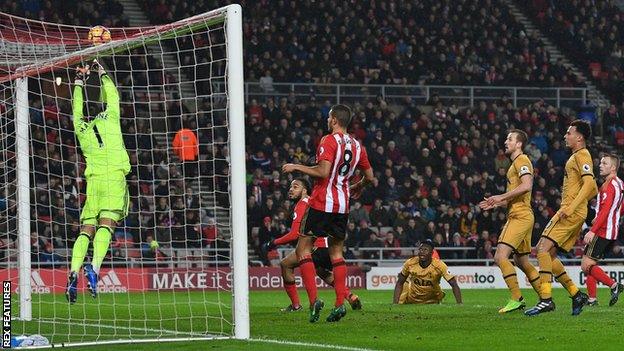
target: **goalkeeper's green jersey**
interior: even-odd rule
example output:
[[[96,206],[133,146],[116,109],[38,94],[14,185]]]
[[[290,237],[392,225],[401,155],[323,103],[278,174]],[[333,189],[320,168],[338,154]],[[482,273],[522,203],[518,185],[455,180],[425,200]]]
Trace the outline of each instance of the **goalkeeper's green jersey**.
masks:
[[[130,170],[129,157],[124,144],[120,124],[120,100],[118,92],[112,80],[108,75],[104,73],[101,77],[102,100],[106,105],[106,110],[90,120],[85,120],[83,112],[83,91],[81,86],[75,85],[72,105],[74,129],[86,161],[85,178],[94,175],[104,175],[114,171],[123,171],[126,175]]]

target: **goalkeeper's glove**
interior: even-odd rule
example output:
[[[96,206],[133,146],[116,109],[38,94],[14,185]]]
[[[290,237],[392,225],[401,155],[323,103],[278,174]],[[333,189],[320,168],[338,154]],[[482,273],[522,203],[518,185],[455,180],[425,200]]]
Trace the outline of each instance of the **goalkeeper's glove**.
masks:
[[[76,75],[73,83],[79,86],[84,86],[84,85],[88,78],[90,74],[90,69],[89,65],[85,65],[87,66],[81,67],[80,66],[76,68]]]
[[[97,59],[94,59],[92,63],[92,68],[95,70],[97,70],[98,74],[100,77],[107,73],[103,66],[99,63]]]

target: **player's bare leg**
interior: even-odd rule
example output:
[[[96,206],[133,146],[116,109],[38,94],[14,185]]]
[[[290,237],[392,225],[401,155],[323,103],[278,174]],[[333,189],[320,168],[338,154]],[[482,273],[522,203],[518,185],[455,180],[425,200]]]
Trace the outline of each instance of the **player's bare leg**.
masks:
[[[334,288],[336,295],[334,307],[330,313],[326,320],[329,322],[336,322],[346,315],[346,308],[344,307],[344,303],[346,283],[346,263],[343,257],[343,248],[344,240],[336,239],[330,236],[329,241],[329,246],[328,251],[333,268],[334,284]]]
[[[537,256],[540,269],[539,273],[541,286],[539,296],[540,294],[540,301],[532,308],[524,312],[526,316],[532,316],[547,312],[555,311],[555,305],[552,299],[552,287],[551,283],[552,275],[552,262],[553,254],[556,255],[556,248],[553,241],[545,237],[541,237],[537,245]]]
[[[581,268],[588,278],[593,278],[607,286],[611,288],[611,296],[609,306],[613,306],[618,300],[620,295],[624,290],[624,286],[621,284],[619,284],[608,276],[599,266],[597,261],[586,255],[584,255],[581,264]],[[595,290],[594,292],[594,298],[595,296]]]
[[[511,298],[503,308],[499,309],[499,313],[508,313],[519,309],[523,309],[526,305],[521,294],[515,268],[509,259],[513,251],[512,247],[503,243],[499,243],[494,257],[494,261],[501,271],[505,281],[511,294]]]
[[[291,312],[298,311],[302,309],[297,291],[295,279],[294,268],[298,266],[299,263],[296,255],[294,250],[285,257],[280,261],[280,265],[284,287],[285,290],[290,299],[291,304],[286,307],[281,309],[282,312]]]
[[[65,294],[68,301],[72,304],[76,302],[77,298],[77,291],[78,275],[83,264],[91,239],[94,235],[96,229],[95,225],[84,224],[81,227],[80,233],[76,239],[72,249],[72,254],[70,272],[68,276],[68,280]]]
[[[299,237],[297,244],[296,252],[299,262],[299,266],[306,291],[307,292],[310,304],[310,322],[312,323],[317,322],[320,316],[320,312],[324,306],[324,302],[317,298],[316,275],[314,264],[312,260],[312,251],[315,237],[304,235]]]

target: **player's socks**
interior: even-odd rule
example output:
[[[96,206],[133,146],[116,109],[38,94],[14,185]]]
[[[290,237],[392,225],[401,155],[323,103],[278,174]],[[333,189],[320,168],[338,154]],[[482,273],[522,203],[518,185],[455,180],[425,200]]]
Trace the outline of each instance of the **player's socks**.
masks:
[[[284,282],[284,288],[289,297],[291,301],[291,305],[294,307],[300,306],[300,302],[297,290],[296,284],[293,280],[293,282]]]
[[[107,226],[98,226],[93,242],[93,269],[95,273],[99,275],[100,268],[106,255],[108,251],[112,235],[112,229]]]
[[[588,274],[586,281],[586,285],[590,303],[596,299],[597,295],[597,282],[595,278],[591,275],[589,275]],[[590,274],[591,274],[591,267],[590,269]]]
[[[79,272],[81,268],[85,258],[89,245],[90,241],[90,237],[86,232],[81,232],[78,236],[73,246],[72,252],[71,265],[71,269],[70,267],[71,272]]]
[[[346,285],[346,263],[342,257],[338,259],[332,260],[333,271],[334,277],[334,286],[336,297],[335,306],[338,307],[342,306],[344,302]]]
[[[578,287],[574,283],[571,278],[567,274],[563,265],[560,260],[557,258],[552,261],[552,272],[554,275],[556,280],[568,291],[570,296],[575,296],[579,291]]]
[[[589,270],[589,273],[591,277],[595,278],[596,281],[600,282],[609,287],[612,288],[616,285],[616,282],[612,279],[597,265],[592,265]],[[588,289],[589,291],[589,287],[588,285]],[[590,297],[592,296],[590,293]]]
[[[317,299],[316,274],[315,267],[310,254],[306,254],[303,258],[299,260],[299,266],[304,286],[307,292],[309,300],[310,305],[313,305]]]
[[[540,275],[533,265],[528,265],[528,269],[526,267],[524,272],[528,279],[531,285],[537,294],[539,295],[541,291],[541,284]]]
[[[499,267],[501,270],[504,279],[511,293],[511,298],[516,301],[520,300],[522,296],[518,283],[516,271],[512,263],[507,259],[502,259],[499,263]]]
[[[538,253],[537,254],[538,263],[540,268],[539,274],[540,274],[541,289],[540,287],[540,298],[543,300],[550,300],[552,296],[552,287],[551,283],[552,275],[552,259],[549,252]]]

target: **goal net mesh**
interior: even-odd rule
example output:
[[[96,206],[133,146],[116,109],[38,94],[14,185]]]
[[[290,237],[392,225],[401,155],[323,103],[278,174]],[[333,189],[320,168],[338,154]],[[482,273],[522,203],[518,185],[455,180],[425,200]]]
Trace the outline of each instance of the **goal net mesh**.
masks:
[[[18,270],[17,223],[19,201],[29,201],[17,197],[16,144],[16,78],[28,77],[30,188],[30,239],[32,310],[32,321],[13,320],[13,334],[42,334],[54,343],[83,342],[118,339],[173,338],[232,336],[233,330],[230,260],[230,180],[228,109],[226,12],[217,10],[174,23],[146,28],[110,28],[112,40],[97,46],[88,39],[89,27],[68,26],[24,19],[0,13],[0,243],[0,277],[13,282],[13,317],[19,316]],[[130,197],[128,216],[116,227],[99,278],[97,298],[93,299],[87,290],[84,275],[79,272],[78,301],[71,306],[64,296],[73,244],[80,231],[80,213],[86,197],[85,161],[73,129],[72,104],[73,82],[76,66],[91,63],[95,57],[102,63],[117,86],[121,100],[121,127],[131,166],[127,181]],[[86,83],[85,114],[91,116],[98,112],[100,80],[93,72]],[[198,147],[193,147],[186,133],[194,134]],[[90,262],[91,244],[85,263]]]

